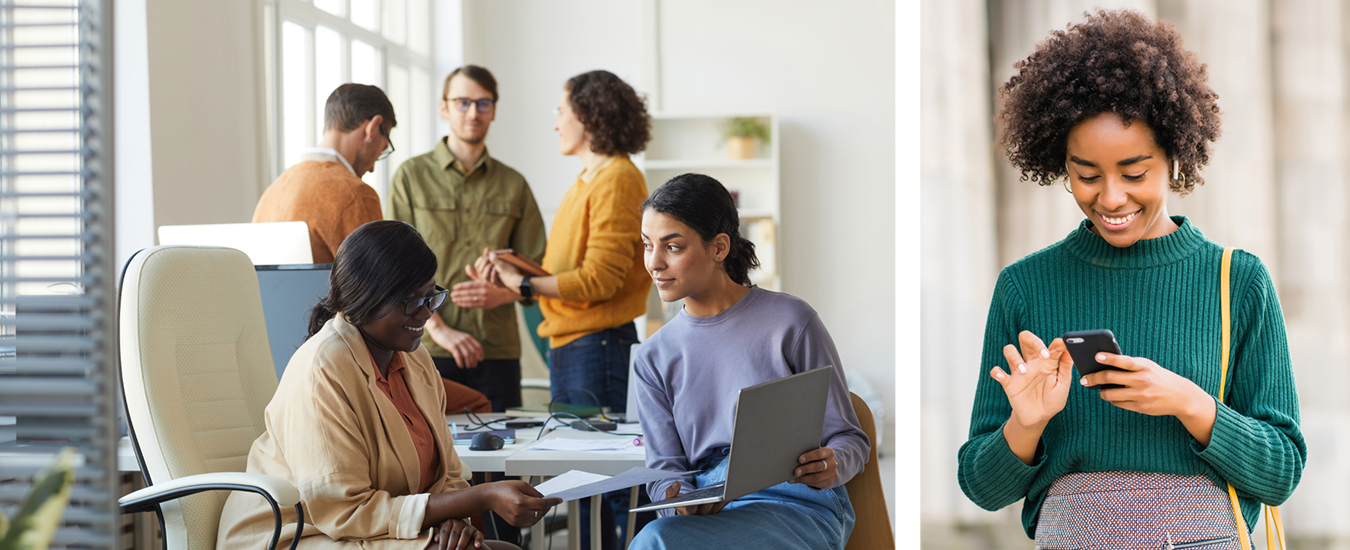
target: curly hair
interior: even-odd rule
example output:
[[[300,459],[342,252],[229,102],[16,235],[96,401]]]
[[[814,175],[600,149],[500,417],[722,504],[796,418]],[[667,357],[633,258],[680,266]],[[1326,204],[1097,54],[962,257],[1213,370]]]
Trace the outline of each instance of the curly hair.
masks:
[[[571,107],[591,138],[591,150],[602,155],[611,156],[620,154],[631,155],[643,151],[651,138],[651,124],[644,99],[637,94],[634,89],[614,74],[603,70],[595,70],[575,76],[567,81],[565,88],[569,95]]]
[[[1217,95],[1207,84],[1206,66],[1182,46],[1182,40],[1170,24],[1152,21],[1136,11],[1100,11],[1095,14],[1085,13],[1086,21],[1052,33],[1028,58],[1015,64],[1018,73],[999,89],[1005,104],[998,118],[1005,124],[1001,142],[1011,163],[1022,172],[1021,179],[1047,185],[1066,174],[1067,137],[1072,127],[1105,112],[1119,114],[1128,124],[1140,120],[1152,130],[1156,143],[1168,156],[1178,161],[1185,181],[1170,181],[1171,189],[1183,196],[1204,182],[1197,170],[1210,161],[1210,145],[1221,133]]]

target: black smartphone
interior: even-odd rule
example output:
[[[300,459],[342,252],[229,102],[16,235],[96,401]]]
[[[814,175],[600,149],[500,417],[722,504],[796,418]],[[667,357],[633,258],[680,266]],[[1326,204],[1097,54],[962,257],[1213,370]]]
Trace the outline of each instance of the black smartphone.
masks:
[[[1108,365],[1102,364],[1096,361],[1095,357],[1098,352],[1106,352],[1120,355],[1121,351],[1113,333],[1107,328],[1098,330],[1074,331],[1065,333],[1062,338],[1081,376],[1107,369],[1124,370]],[[1101,384],[1087,387],[1089,389],[1097,390],[1124,387],[1117,384]]]

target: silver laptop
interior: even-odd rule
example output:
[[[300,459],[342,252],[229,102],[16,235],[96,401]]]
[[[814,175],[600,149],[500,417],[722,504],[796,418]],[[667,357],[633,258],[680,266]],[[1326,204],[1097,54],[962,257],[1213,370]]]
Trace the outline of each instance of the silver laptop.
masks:
[[[801,454],[820,447],[829,388],[833,371],[831,365],[741,389],[735,410],[734,427],[728,463],[726,481],[631,510],[636,512],[733,500],[792,479]]]

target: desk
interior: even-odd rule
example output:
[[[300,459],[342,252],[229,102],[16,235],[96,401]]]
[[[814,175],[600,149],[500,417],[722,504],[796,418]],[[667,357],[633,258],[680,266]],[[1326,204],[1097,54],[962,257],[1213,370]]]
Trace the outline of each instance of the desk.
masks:
[[[455,446],[455,450],[462,463],[473,471],[490,472],[504,472],[509,476],[521,476],[535,478],[551,477],[576,469],[607,475],[615,475],[637,466],[645,466],[645,457],[637,455],[624,455],[602,452],[555,451],[536,451],[528,449],[535,441],[540,428],[516,429],[516,443],[495,451],[470,451],[466,445]],[[139,472],[139,468],[129,437],[122,437],[118,445],[118,470],[126,472]],[[579,548],[579,501],[568,501],[569,548]],[[607,439],[618,436],[571,430],[558,430],[545,434],[544,439],[560,438]],[[545,543],[544,522],[540,521],[531,528],[531,548],[543,548]],[[461,414],[445,416],[447,424],[453,422],[462,427],[468,424],[468,416]],[[497,412],[476,415],[485,421],[502,419],[506,416]],[[599,514],[592,514],[592,532],[599,532]],[[592,509],[599,507],[599,497],[592,497]],[[632,533],[634,516],[630,514],[628,533]],[[593,548],[599,548],[599,537],[592,537]]]

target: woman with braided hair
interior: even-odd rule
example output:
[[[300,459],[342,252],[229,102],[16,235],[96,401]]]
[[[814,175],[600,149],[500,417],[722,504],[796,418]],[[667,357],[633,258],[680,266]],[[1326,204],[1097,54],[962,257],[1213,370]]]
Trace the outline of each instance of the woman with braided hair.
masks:
[[[1247,526],[1254,526],[1261,503],[1276,505],[1287,499],[1299,482],[1307,455],[1283,319],[1271,276],[1258,258],[1240,250],[1231,255],[1231,347],[1223,350],[1221,274],[1225,248],[1207,239],[1186,217],[1168,215],[1168,194],[1185,195],[1198,185],[1220,125],[1216,94],[1207,85],[1205,68],[1170,26],[1130,11],[1101,11],[1041,42],[1002,89],[1003,148],[1025,179],[1047,186],[1061,182],[1087,218],[1063,240],[1011,264],[999,275],[991,302],[968,440],[959,451],[958,480],[967,497],[990,511],[1024,500],[1022,523],[1039,548],[1239,548],[1239,534],[1227,487],[1232,484]],[[1122,354],[1098,352],[1095,360],[1114,368],[1076,376],[1061,333],[1108,328],[1117,337]]]

